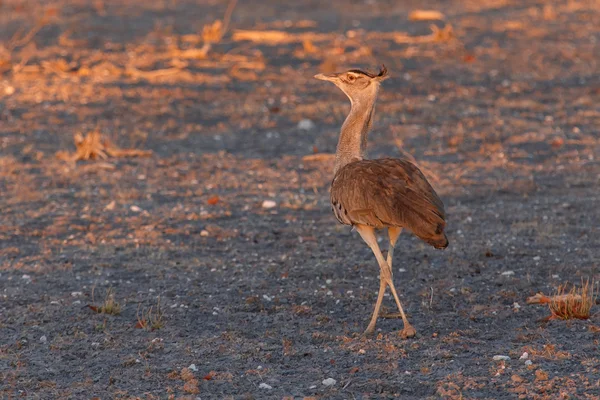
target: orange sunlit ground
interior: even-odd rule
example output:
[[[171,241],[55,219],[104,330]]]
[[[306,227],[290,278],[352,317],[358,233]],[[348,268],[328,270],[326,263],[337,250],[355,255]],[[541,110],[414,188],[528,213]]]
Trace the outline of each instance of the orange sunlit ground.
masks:
[[[139,0],[47,1],[0,0],[0,398],[245,399],[502,398],[543,399],[600,397],[600,319],[596,299],[600,271],[600,0],[529,1],[402,1],[380,0],[319,2]],[[394,280],[418,337],[404,341],[399,335],[400,319],[380,319],[374,338],[361,338],[377,295],[378,267],[369,248],[348,227],[338,224],[330,210],[329,193],[337,138],[350,104],[340,91],[312,76],[359,67],[374,71],[384,63],[392,76],[382,84],[368,146],[371,156],[410,157],[416,161],[445,203],[450,246],[444,251],[434,250],[407,232],[401,235],[395,251]],[[383,298],[386,311],[395,312],[392,296]]]

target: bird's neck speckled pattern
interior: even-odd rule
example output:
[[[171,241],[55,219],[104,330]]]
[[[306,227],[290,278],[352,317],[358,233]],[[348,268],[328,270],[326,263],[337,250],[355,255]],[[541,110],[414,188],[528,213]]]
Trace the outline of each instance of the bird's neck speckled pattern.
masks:
[[[378,84],[374,84],[372,89],[361,98],[357,99],[351,99],[351,110],[342,127],[337,147],[334,170],[334,174],[345,165],[356,160],[364,159],[366,155],[367,140],[369,131],[371,127],[378,90]]]

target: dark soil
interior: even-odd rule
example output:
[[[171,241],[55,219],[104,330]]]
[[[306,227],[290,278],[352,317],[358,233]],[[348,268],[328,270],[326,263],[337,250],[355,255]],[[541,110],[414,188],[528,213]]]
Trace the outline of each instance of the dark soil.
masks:
[[[600,398],[600,320],[596,305],[589,320],[540,321],[550,313],[546,306],[526,304],[526,298],[538,292],[552,294],[563,283],[599,279],[600,241],[600,3],[596,1],[427,1],[238,2],[227,34],[203,57],[191,54],[202,47],[202,27],[224,17],[226,1],[43,1],[4,0],[0,10],[0,398],[59,399],[123,398],[370,399],[376,398],[583,399]],[[379,269],[370,250],[351,229],[337,224],[329,206],[328,191],[338,131],[350,104],[334,86],[311,78],[315,73],[357,67],[374,69],[383,62],[392,73],[382,89],[370,144],[370,156],[400,156],[401,148],[415,157],[447,206],[449,248],[437,252],[407,232],[400,237],[395,256],[395,282],[418,337],[402,340],[400,319],[381,319],[374,339],[361,338],[376,299]],[[121,147],[152,150],[152,157],[64,162],[55,153],[74,150],[73,135],[98,131]],[[270,42],[241,40],[239,30],[275,30],[289,33]],[[444,21],[411,21],[408,16],[416,8],[438,10],[446,16]],[[109,289],[121,307],[119,315],[101,313]],[[453,32],[427,41],[431,24]],[[263,208],[264,200],[274,200],[276,207]],[[389,295],[384,304],[395,312]]]

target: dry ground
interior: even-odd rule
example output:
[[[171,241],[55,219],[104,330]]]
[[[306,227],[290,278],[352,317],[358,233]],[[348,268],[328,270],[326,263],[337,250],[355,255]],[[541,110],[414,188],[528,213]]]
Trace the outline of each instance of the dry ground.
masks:
[[[375,398],[588,399],[600,397],[599,315],[585,321],[541,321],[549,310],[524,303],[535,292],[552,293],[561,283],[600,278],[600,162],[600,1],[340,1],[260,2],[238,1],[223,39],[213,21],[222,19],[228,4],[222,1],[0,1],[0,398],[124,398],[371,399]],[[378,269],[370,250],[348,228],[337,225],[328,205],[331,157],[349,103],[334,87],[310,78],[316,73],[354,67],[374,68],[383,61],[392,73],[381,94],[369,149],[374,156],[411,153],[425,170],[446,204],[450,245],[445,252],[434,251],[407,233],[399,239],[394,278],[419,337],[406,341],[399,339],[400,320],[380,320],[378,337],[366,340],[357,336],[366,325],[376,297]],[[121,147],[152,150],[151,157],[65,162],[55,154],[74,150],[73,135],[97,131]],[[442,12],[444,20],[414,21],[408,15],[418,7]],[[109,289],[121,309],[118,315],[99,313]],[[263,209],[264,200],[274,200],[276,207]]]

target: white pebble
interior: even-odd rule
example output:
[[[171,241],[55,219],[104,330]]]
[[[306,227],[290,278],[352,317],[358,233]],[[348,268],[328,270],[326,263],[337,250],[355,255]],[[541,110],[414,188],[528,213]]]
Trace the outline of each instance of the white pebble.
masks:
[[[84,294],[81,292],[74,291],[76,292],[72,292],[71,295],[72,297],[76,297],[81,296]]]
[[[493,355],[493,360],[496,361],[506,361],[510,360],[510,357],[505,355],[495,355],[494,357]]]
[[[271,300],[272,302],[273,298],[272,296],[269,296],[265,294],[263,295],[263,299],[265,299],[265,300],[270,302]]]
[[[534,261],[538,261],[542,258],[540,256],[536,256],[534,257],[533,258]]]
[[[262,204],[262,208],[266,209],[270,209],[273,208],[277,206],[277,204],[275,201],[271,200],[264,200]]]
[[[516,272],[512,271],[508,270],[510,271],[505,271],[501,273],[501,275],[506,276],[511,276],[515,274],[515,273]]]
[[[134,212],[141,212],[142,210],[141,208],[135,205],[131,205],[133,206],[130,206],[130,210]]]
[[[24,274],[23,276],[22,274],[22,279],[26,280],[30,280],[31,279],[30,275]]]
[[[322,381],[322,383],[323,385],[328,386],[332,386],[336,384],[338,382],[334,379],[332,378],[328,378]]]
[[[314,129],[315,125],[310,119],[302,119],[302,120],[298,122],[297,128],[301,130],[310,130]]]
[[[525,352],[520,356],[520,360],[527,360],[529,355],[528,356],[528,352]]]
[[[208,237],[209,236],[209,232],[207,230],[203,230],[200,232],[200,236],[204,237]]]
[[[192,364],[188,366],[188,369],[192,371],[197,372],[198,370],[198,369],[195,364]]]
[[[45,343],[47,342],[47,338],[44,334],[43,336],[41,336],[39,340],[40,340],[41,343]]]
[[[265,383],[261,383],[259,386],[259,388],[263,389],[267,389],[268,390],[272,389],[272,386],[269,385]]]
[[[526,360],[524,364],[528,366],[531,365],[532,365],[532,361],[530,360]]]

